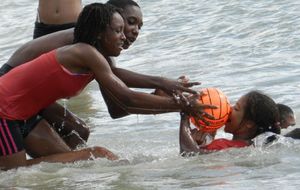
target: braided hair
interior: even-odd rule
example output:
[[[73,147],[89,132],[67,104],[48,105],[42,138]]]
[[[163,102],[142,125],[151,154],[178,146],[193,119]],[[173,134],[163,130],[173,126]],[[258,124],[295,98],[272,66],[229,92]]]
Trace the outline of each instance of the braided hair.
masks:
[[[84,7],[81,13],[80,14],[74,29],[74,38],[73,43],[78,43],[80,42],[89,44],[99,49],[97,41],[99,41],[98,38],[99,34],[105,31],[107,26],[111,24],[112,17],[114,13],[118,12],[116,8],[114,6],[107,4],[97,3],[93,3]]]
[[[256,126],[257,127],[256,132],[254,137],[260,134],[268,131],[273,133],[280,134],[279,117],[279,111],[277,106],[275,102],[268,96],[258,91],[251,91],[245,95],[247,99],[245,110],[245,112],[243,120],[245,121],[249,120],[254,122]]]

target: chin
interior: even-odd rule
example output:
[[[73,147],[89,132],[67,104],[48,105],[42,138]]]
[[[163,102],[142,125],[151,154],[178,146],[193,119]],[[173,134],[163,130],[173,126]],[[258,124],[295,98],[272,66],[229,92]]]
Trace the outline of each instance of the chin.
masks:
[[[115,57],[119,56],[121,52],[119,52],[114,54],[111,56]]]
[[[125,44],[121,47],[123,47],[124,50],[125,48],[125,50],[129,48],[131,46],[129,44]]]
[[[114,51],[116,52],[112,52],[108,54],[108,56],[115,57],[119,56],[121,52],[122,51]]]

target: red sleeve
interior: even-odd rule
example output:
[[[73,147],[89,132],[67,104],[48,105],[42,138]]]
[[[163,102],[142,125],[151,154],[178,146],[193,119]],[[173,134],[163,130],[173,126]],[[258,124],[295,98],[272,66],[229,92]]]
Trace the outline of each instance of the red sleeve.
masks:
[[[203,147],[201,147],[201,149],[208,150],[221,150],[234,147],[237,148],[245,147],[248,146],[248,143],[244,141],[240,140],[230,140],[222,138],[221,139],[217,139],[213,141],[209,144]]]

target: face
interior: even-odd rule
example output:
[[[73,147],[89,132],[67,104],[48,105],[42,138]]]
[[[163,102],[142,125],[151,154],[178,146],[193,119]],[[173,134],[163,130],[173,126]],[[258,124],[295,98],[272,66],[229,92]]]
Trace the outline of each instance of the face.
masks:
[[[226,124],[225,125],[224,131],[228,133],[234,134],[240,130],[242,126],[242,121],[244,116],[246,104],[247,98],[246,96],[242,96],[236,103],[232,108],[232,110],[229,118]]]
[[[139,34],[139,32],[143,24],[143,16],[140,8],[136,6],[130,5],[128,6],[126,6],[123,10],[123,15],[125,22],[125,24],[124,33],[126,37],[126,41],[124,43],[123,47],[124,49],[128,49],[131,44],[136,40]]]
[[[124,42],[126,39],[126,38],[123,32],[124,27],[124,23],[123,19],[119,13],[114,13],[111,22],[111,24],[107,26],[105,32],[103,32],[100,36],[101,40],[100,38],[101,47],[103,47],[102,52],[105,56],[118,56],[123,49]]]
[[[280,122],[281,128],[284,128],[285,129],[289,127],[290,126],[294,126],[296,125],[296,121],[295,121],[296,119],[293,113],[291,113],[287,115],[285,119],[284,119]]]

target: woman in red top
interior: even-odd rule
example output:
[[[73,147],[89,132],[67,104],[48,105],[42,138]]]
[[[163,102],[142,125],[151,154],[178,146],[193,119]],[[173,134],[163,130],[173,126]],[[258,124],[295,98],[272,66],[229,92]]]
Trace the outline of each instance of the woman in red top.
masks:
[[[124,25],[124,21],[117,9],[107,4],[95,3],[86,6],[81,13],[75,28],[74,35],[74,43],[71,45],[67,45],[44,54],[37,58],[12,70],[4,76],[0,78],[0,98],[1,102],[0,109],[0,116],[1,120],[0,127],[0,167],[6,169],[38,163],[42,161],[59,162],[70,162],[90,158],[92,153],[95,157],[105,156],[110,159],[117,159],[117,156],[102,148],[90,149],[86,149],[44,157],[36,159],[26,160],[26,156],[24,148],[23,139],[20,130],[20,126],[27,122],[31,116],[38,114],[38,112],[60,98],[68,98],[77,94],[82,90],[89,81],[95,79],[105,92],[112,99],[127,113],[152,114],[183,111],[195,116],[200,116],[198,111],[210,106],[204,106],[197,101],[198,95],[190,96],[187,104],[183,101],[176,102],[173,97],[164,97],[133,91],[112,72],[110,65],[107,61],[109,56],[118,56],[122,50],[125,38],[123,31]],[[49,125],[45,120],[41,120],[36,124],[36,128]],[[40,72],[33,72],[36,70]]]
[[[186,114],[182,113],[181,115],[180,136],[180,153],[184,155],[189,155],[189,153],[207,153],[234,147],[237,148],[244,147],[248,146],[252,144],[252,139],[260,134],[269,131],[280,135],[279,117],[279,113],[278,108],[275,102],[269,97],[257,91],[251,91],[245,95],[240,98],[232,108],[232,112],[228,121],[225,125],[224,131],[233,135],[232,140],[224,139],[217,139],[207,144],[203,140],[203,134],[199,131],[194,130],[191,133],[189,118]]]
[[[76,149],[78,145],[85,143],[89,136],[89,127],[79,118],[59,104],[55,103],[42,110],[37,117],[31,118],[22,131],[26,146],[27,152],[32,158],[70,151],[70,149]],[[6,63],[0,69],[0,76],[13,68],[36,58],[40,55],[63,46],[72,44],[74,37],[74,29],[69,29],[44,36],[26,43],[17,50]],[[181,82],[163,77],[150,76],[123,69],[117,66],[110,57],[108,60],[113,73],[129,87],[136,88],[143,88],[162,89],[170,95],[179,95],[183,92],[195,93],[190,87],[200,83],[194,82]],[[122,48],[127,49],[136,40],[143,24],[143,17],[141,9],[137,3],[131,0],[109,0],[107,3],[122,9],[122,14],[124,21],[124,33],[126,38]],[[129,114],[121,107],[110,96],[105,93],[100,85],[101,92],[107,106],[109,113],[112,118],[120,118]],[[36,122],[42,118],[51,124],[55,131],[48,128],[34,128]],[[64,143],[58,144],[56,138],[44,138],[50,137],[49,133],[55,136],[57,132],[63,139]]]

